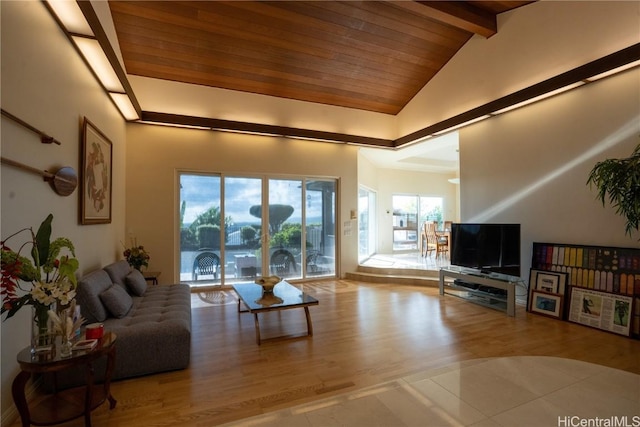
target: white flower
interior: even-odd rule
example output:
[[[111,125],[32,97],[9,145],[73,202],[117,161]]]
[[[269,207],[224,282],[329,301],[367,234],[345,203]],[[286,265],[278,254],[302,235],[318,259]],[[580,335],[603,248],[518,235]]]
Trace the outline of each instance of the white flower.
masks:
[[[33,298],[38,302],[44,305],[50,305],[56,301],[56,299],[52,291],[52,285],[54,284],[39,282],[39,281],[34,283],[33,289],[30,292]]]
[[[75,289],[68,280],[62,280],[57,282],[34,282],[34,285],[30,293],[35,301],[44,305],[50,305],[56,302],[64,306],[70,304],[76,295]]]
[[[71,291],[60,295],[59,294],[57,298],[61,305],[66,305],[70,304],[73,299],[74,299],[76,294],[75,291]]]

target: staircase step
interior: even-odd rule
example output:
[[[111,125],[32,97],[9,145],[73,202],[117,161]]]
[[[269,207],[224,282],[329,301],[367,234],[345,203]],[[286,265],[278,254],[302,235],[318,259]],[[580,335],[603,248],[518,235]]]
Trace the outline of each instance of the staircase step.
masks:
[[[409,270],[413,273],[417,273],[420,272],[420,274],[408,274],[406,269],[402,269],[404,273],[400,274],[387,273],[387,270],[393,270],[391,269],[378,269],[378,272],[359,271],[353,272],[347,272],[345,276],[347,279],[374,283],[395,283],[408,285],[427,286],[438,287],[439,283],[439,279],[438,272],[432,272],[436,274],[432,277],[422,274],[426,270]]]
[[[359,265],[357,268],[357,272],[363,273],[378,274],[401,276],[421,277],[428,278],[434,278],[437,280],[439,277],[439,273],[437,270],[433,270],[410,268],[391,268],[381,267],[365,266]]]

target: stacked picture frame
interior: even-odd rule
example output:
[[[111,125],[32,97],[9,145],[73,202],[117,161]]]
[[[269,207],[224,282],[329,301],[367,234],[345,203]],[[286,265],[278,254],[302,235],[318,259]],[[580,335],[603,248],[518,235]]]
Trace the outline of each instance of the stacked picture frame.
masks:
[[[527,309],[530,312],[572,322],[626,336],[640,339],[640,249],[534,242],[529,280],[529,289]]]

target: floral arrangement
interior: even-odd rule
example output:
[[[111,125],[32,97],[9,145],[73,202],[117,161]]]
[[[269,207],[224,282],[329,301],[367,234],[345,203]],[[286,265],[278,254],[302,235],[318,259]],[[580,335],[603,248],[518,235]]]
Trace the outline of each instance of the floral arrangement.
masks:
[[[79,262],[75,257],[74,246],[68,238],[58,238],[51,242],[50,238],[52,230],[53,215],[49,214],[39,227],[38,232],[34,233],[32,228],[25,228],[11,235],[7,239],[0,241],[1,259],[1,275],[0,296],[3,300],[0,314],[8,313],[5,320],[11,317],[24,305],[32,305],[36,307],[36,312],[45,313],[54,302],[60,307],[69,305],[75,297],[76,283],[75,273],[79,266]],[[24,243],[15,251],[8,246],[7,241],[24,232],[30,232],[30,240]],[[21,254],[31,245],[31,260]],[[65,247],[72,256],[65,255],[60,256],[60,252]],[[23,287],[23,283],[29,286]]]
[[[143,245],[138,245],[136,239],[132,239],[131,244],[133,245],[129,248],[125,248],[123,254],[128,263],[135,269],[141,270],[141,266],[148,267],[148,263],[150,259],[150,255],[145,249]]]

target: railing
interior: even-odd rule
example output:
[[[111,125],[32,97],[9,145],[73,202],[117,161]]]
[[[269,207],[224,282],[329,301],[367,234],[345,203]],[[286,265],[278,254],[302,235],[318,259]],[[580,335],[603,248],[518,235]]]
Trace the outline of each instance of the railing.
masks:
[[[312,260],[312,264],[308,266],[307,275],[322,275],[335,273],[335,237],[331,234],[322,239],[322,227],[318,225],[313,225],[306,228],[306,240],[311,244],[306,246],[307,264]],[[247,242],[243,241],[240,230],[245,225],[232,225],[227,227],[227,235],[225,244],[224,257],[221,262],[225,267],[225,276],[235,278],[237,264],[236,255],[256,255],[260,258],[259,241]],[[199,248],[189,248],[181,247],[181,281],[192,281],[192,268],[195,257],[205,249]],[[280,249],[289,252],[293,258],[296,265],[295,274],[301,274],[301,256],[299,248],[270,248],[269,255]],[[222,257],[221,250],[216,248],[208,248],[208,250]],[[260,259],[257,260],[256,274],[260,272]],[[203,278],[203,280],[215,280],[212,278]]]
[[[225,245],[228,247],[245,247],[248,245],[243,240],[241,234],[241,228],[244,226],[234,225],[226,227],[227,235]],[[317,249],[321,248],[322,238],[322,229],[320,225],[312,225],[306,227],[306,240],[311,244],[311,248]]]

